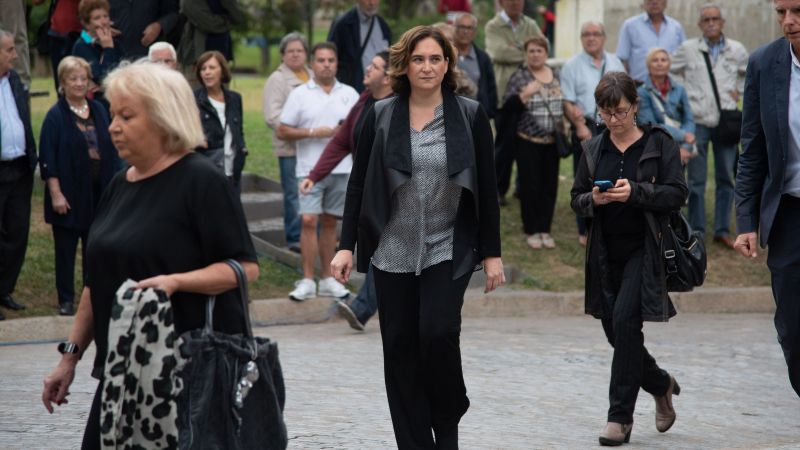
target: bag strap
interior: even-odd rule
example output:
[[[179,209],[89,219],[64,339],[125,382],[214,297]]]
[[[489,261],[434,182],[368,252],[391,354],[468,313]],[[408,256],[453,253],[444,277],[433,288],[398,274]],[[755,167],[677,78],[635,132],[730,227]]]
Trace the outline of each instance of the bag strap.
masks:
[[[721,105],[715,76],[712,69],[709,54],[709,53],[704,51],[700,53],[702,53],[704,58],[707,70],[711,83],[714,96],[718,110],[721,111]]]
[[[370,39],[373,32],[374,26],[377,19],[376,15],[373,15],[372,18],[366,37],[361,46],[359,53],[359,58],[360,58],[364,55],[365,49],[368,44]]]
[[[666,112],[664,105],[664,100],[652,90],[649,90],[650,95],[656,107],[664,118],[664,123],[671,126],[676,128],[680,128],[681,124],[676,120],[670,117]]]
[[[253,335],[249,312],[249,308],[248,301],[249,297],[248,290],[248,284],[244,270],[240,263],[233,259],[228,259],[223,262],[231,267],[236,275],[242,309],[244,316],[244,334],[248,339],[253,339]],[[216,296],[212,295],[207,298],[205,315],[206,321],[203,331],[204,333],[211,333],[213,330],[213,313],[215,305]]]

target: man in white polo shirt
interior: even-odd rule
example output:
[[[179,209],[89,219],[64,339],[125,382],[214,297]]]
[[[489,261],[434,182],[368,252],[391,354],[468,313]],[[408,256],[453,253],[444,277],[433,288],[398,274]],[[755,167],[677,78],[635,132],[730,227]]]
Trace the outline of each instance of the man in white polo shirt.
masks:
[[[336,46],[330,42],[323,42],[315,45],[311,51],[313,78],[291,91],[284,106],[280,119],[281,124],[276,133],[279,139],[296,142],[296,175],[298,180],[305,179],[321,155],[326,145],[358,99],[358,93],[351,87],[336,80],[337,63]],[[314,277],[314,264],[319,253],[321,265],[321,278],[319,284],[319,295],[340,298],[346,297],[351,293],[331,276],[329,264],[333,257],[336,245],[336,222],[343,212],[348,178],[352,167],[352,157],[348,156],[335,167],[330,175],[316,184],[310,192],[299,196],[299,212],[301,216],[301,234],[300,241],[304,278],[296,283],[296,288],[288,295],[292,300],[301,301],[315,297],[318,293]]]

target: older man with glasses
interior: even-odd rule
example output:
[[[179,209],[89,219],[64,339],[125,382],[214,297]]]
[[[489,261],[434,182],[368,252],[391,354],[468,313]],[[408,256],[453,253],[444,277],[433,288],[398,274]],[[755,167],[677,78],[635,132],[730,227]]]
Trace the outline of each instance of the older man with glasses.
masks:
[[[475,84],[478,88],[477,99],[484,108],[490,118],[494,118],[497,102],[497,87],[491,60],[488,54],[473,42],[477,33],[478,19],[470,13],[462,13],[456,17],[454,43],[458,51],[458,66]]]
[[[588,139],[597,134],[597,109],[595,101],[595,90],[601,78],[606,72],[617,71],[625,71],[623,64],[616,56],[605,51],[606,34],[602,23],[590,21],[581,25],[581,42],[583,50],[568,60],[562,68],[560,75],[561,86],[565,101],[564,106],[567,117],[573,123],[575,130],[572,137],[573,157],[573,173],[574,175],[582,153],[581,141]],[[580,244],[585,246],[587,241],[587,226],[584,218],[576,216]]]
[[[714,4],[707,4],[701,7],[698,25],[704,36],[685,41],[674,54],[671,71],[686,89],[696,125],[695,129],[697,156],[689,160],[687,176],[689,186],[688,219],[694,231],[706,232],[705,196],[709,143],[713,143],[715,179],[714,241],[733,250],[733,241],[729,235],[734,193],[734,168],[738,151],[738,139],[731,141],[729,137],[718,133],[722,111],[739,109],[737,103],[743,90],[748,57],[748,52],[742,44],[723,34],[724,20],[721,8]]]

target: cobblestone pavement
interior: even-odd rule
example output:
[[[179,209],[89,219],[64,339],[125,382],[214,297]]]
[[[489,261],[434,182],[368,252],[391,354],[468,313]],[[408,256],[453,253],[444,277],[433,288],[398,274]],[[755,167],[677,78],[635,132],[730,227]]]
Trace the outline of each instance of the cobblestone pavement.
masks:
[[[467,319],[463,325],[462,348],[465,376],[472,405],[462,421],[461,449],[579,449],[597,447],[597,436],[605,421],[611,353],[598,322],[588,317],[546,317],[511,319]],[[638,402],[631,442],[626,449],[800,449],[800,402],[789,386],[785,366],[769,315],[701,315],[683,314],[666,324],[645,324],[646,344],[659,363],[679,380],[683,391],[675,399],[678,421],[668,433],[660,434],[654,428],[654,401],[643,392]],[[389,449],[395,447],[383,385],[380,338],[376,323],[369,323],[367,333],[352,333],[344,322],[327,324],[260,328],[258,332],[278,340],[287,384],[286,419],[291,438],[290,449]],[[70,403],[49,416],[40,403],[41,381],[58,360],[53,343],[0,347],[0,449],[78,448],[95,383],[88,375],[91,355],[85,356],[71,391]]]

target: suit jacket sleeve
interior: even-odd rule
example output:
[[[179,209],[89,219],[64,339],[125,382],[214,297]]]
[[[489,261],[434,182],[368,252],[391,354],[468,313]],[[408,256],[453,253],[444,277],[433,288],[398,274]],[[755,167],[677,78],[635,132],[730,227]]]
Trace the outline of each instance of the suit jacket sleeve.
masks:
[[[222,33],[230,31],[231,25],[230,21],[227,16],[213,13],[207,2],[200,0],[182,0],[181,5],[181,11],[192,25],[203,32],[208,33]]]
[[[171,32],[177,23],[178,19],[178,13],[179,7],[178,0],[162,0],[158,2],[159,4],[159,16],[158,21],[161,27],[162,32],[160,33],[164,36]]]
[[[743,117],[741,139],[742,151],[739,157],[738,169],[735,186],[735,195],[737,228],[740,233],[754,232],[758,230],[761,197],[761,193],[768,171],[767,146],[761,116],[760,84],[761,70],[757,56],[763,56],[763,52],[759,52],[751,56],[746,72],[746,79],[743,97]]]

